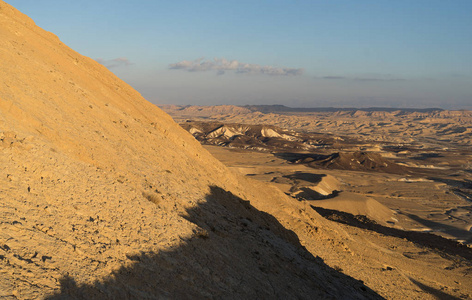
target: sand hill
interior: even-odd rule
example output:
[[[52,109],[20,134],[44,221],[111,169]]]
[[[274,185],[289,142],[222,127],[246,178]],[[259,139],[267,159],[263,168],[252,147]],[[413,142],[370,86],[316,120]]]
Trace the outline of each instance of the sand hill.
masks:
[[[286,216],[304,207],[287,202],[284,194],[232,174],[218,161],[208,154],[192,136],[175,124],[171,118],[95,61],[80,55],[63,44],[56,36],[37,27],[30,19],[7,4],[0,2],[0,141],[0,297],[8,299],[65,298],[190,298],[283,298],[338,297],[377,298],[376,294],[359,282],[327,266],[301,245],[298,237],[275,218],[261,211],[255,203],[274,199],[270,204]],[[310,213],[315,227],[317,214]]]
[[[331,299],[430,298],[453,295],[467,297],[472,294],[466,254],[447,253],[425,250],[414,241],[348,227],[323,219],[307,202],[295,201],[276,188],[234,173],[213,157],[189,134],[158,108],[142,98],[140,94],[92,59],[80,55],[63,44],[56,36],[37,27],[32,20],[0,0],[0,162],[0,299],[90,299],[229,298]]]

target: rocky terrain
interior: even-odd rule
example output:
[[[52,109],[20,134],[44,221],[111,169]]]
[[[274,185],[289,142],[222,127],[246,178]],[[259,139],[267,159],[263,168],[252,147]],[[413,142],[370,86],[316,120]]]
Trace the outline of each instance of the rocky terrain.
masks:
[[[32,20],[0,0],[0,181],[0,299],[111,299],[212,298],[349,299],[399,299],[470,298],[472,294],[470,249],[458,243],[436,248],[420,243],[417,237],[409,238],[354,226],[326,219],[317,212],[309,200],[300,201],[286,194],[283,189],[255,177],[265,175],[296,182],[301,190],[314,179],[303,175],[310,168],[302,164],[292,164],[267,152],[255,153],[262,170],[274,165],[273,174],[253,174],[254,179],[232,166],[227,167],[221,146],[213,150],[217,159],[169,116],[94,60],[83,56],[64,45],[55,35],[36,26]],[[336,175],[323,174],[317,192],[329,196],[344,179]],[[287,177],[276,176],[284,166],[301,168],[306,171]],[[252,162],[246,170],[258,167]],[[241,157],[233,154],[233,162]],[[448,181],[441,186],[455,183]]]
[[[331,145],[336,142],[335,138],[325,135],[306,134],[282,129],[276,126],[268,125],[226,124],[218,122],[213,122],[190,121],[180,124],[184,129],[188,131],[198,140],[202,143],[208,145],[217,145],[226,147],[248,149],[263,151],[288,151],[307,150],[319,148]]]
[[[353,136],[368,143],[372,141],[389,145],[401,145],[405,143],[426,147],[432,147],[436,148],[468,146],[472,145],[472,111],[449,111],[434,109],[427,110],[423,109],[375,109],[312,109],[307,109],[303,112],[291,111],[294,109],[283,109],[283,107],[262,106],[262,110],[259,106],[190,106],[162,105],[161,108],[172,116],[179,123],[183,122],[188,119],[206,121],[214,121],[227,123],[276,125],[281,128],[307,132],[328,133],[340,136]]]
[[[231,173],[168,116],[95,61],[80,55],[61,43],[54,35],[39,28],[28,18],[4,2],[0,2],[0,75],[3,80],[0,86],[0,217],[0,297],[5,299],[72,298],[91,299],[154,298],[305,298],[314,297],[341,298],[350,295],[360,298],[379,298],[378,294],[362,283],[326,265],[313,251],[312,247],[300,241],[302,237],[256,204],[268,206],[267,199],[274,199],[270,205],[280,202],[273,208],[288,218],[305,206],[287,200],[284,194]],[[306,221],[309,227],[317,226],[316,215],[308,211]]]
[[[460,252],[469,253],[472,242],[472,184],[471,169],[472,153],[466,145],[472,140],[467,133],[471,126],[470,111],[451,112],[435,109],[411,110],[379,109],[316,109],[304,111],[278,106],[213,107],[173,106],[163,106],[175,119],[214,155],[232,169],[249,177],[271,184],[298,201],[309,203],[313,209],[330,220],[386,235],[409,239],[428,248],[448,248]],[[456,128],[464,125],[463,130],[437,130],[440,122],[442,128]],[[320,123],[333,130],[328,131],[317,127]],[[398,134],[404,123],[409,125]],[[233,123],[241,120],[248,123]]]
[[[420,142],[421,138],[413,142],[394,143],[387,141],[378,141],[368,140],[369,136],[359,135],[354,132],[344,131],[342,135],[327,133],[300,131],[292,128],[283,129],[274,125],[257,125],[226,123],[215,121],[194,121],[188,120],[180,125],[195,136],[202,144],[267,152],[292,164],[301,164],[317,170],[347,170],[342,175],[349,174],[356,177],[359,171],[365,176],[375,178],[377,172],[399,175],[405,186],[401,188],[397,185],[391,189],[409,190],[406,184],[410,186],[417,196],[424,198],[432,197],[428,189],[431,182],[441,183],[441,188],[436,184],[434,189],[442,191],[434,196],[445,203],[455,203],[454,199],[465,200],[464,205],[459,207],[453,206],[442,212],[444,221],[452,219],[457,222],[457,217],[448,214],[453,211],[462,211],[460,219],[464,224],[460,227],[465,230],[461,237],[462,242],[472,243],[472,233],[469,233],[472,223],[471,212],[469,203],[472,198],[472,192],[470,164],[472,157],[472,153],[466,146],[429,139],[427,144]],[[327,195],[320,195],[313,184],[300,188],[298,182],[292,181],[289,194],[298,199],[313,200],[325,199]],[[374,191],[363,192],[357,191],[358,193],[369,196],[393,184],[388,182],[377,187],[373,186]],[[444,234],[447,229],[437,228],[437,233]],[[366,123],[369,116],[358,117]],[[396,140],[395,132],[391,132],[391,140]],[[412,187],[412,182],[417,183],[422,188]],[[291,114],[292,119],[300,118],[298,114]],[[273,178],[272,182],[280,182],[281,178]],[[464,111],[462,114],[465,119],[469,112]],[[430,211],[436,216],[441,215],[436,211]],[[437,220],[427,213],[427,218]],[[292,174],[285,174],[282,181]],[[338,111],[332,111],[332,115],[337,115]],[[470,138],[462,141],[468,143]],[[369,176],[364,173],[374,173]],[[390,196],[397,195],[393,192]]]

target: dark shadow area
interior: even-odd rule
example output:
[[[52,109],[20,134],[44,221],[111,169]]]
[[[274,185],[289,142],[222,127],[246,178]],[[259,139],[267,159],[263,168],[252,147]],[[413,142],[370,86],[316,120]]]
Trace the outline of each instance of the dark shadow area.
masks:
[[[417,286],[422,290],[432,295],[438,299],[445,300],[458,300],[462,299],[444,292],[421,283],[411,278],[409,278],[410,281]]]
[[[304,153],[286,152],[283,152],[279,153],[274,153],[273,155],[278,158],[283,159],[289,162],[294,163],[308,163],[313,161],[324,160],[330,158],[330,155],[326,155],[310,153]]]
[[[316,174],[297,171],[297,172],[280,177],[276,177],[272,178],[271,182],[286,184],[291,185],[290,192],[286,194],[299,200],[321,200],[330,199],[336,197],[339,193],[339,191],[334,191],[327,195],[322,194],[313,189],[313,185],[318,184],[326,174]]]
[[[467,201],[472,202],[472,181],[467,179],[460,180],[447,178],[435,177],[428,177],[427,179],[447,184],[451,189],[453,193]]]
[[[467,244],[468,243],[472,240],[472,233],[466,230],[458,228],[444,224],[435,222],[430,220],[424,219],[418,216],[411,214],[403,214],[405,215],[411,219],[436,231],[441,231],[450,235],[458,239],[466,240]]]
[[[453,126],[453,127],[442,130],[444,131],[439,131],[438,133],[439,135],[452,134],[456,134],[465,133],[468,129],[467,127],[459,126]]]
[[[92,284],[77,284],[76,280],[68,276],[61,278],[61,291],[45,299],[159,299],[163,298],[180,299],[383,299],[361,282],[327,266],[320,258],[312,256],[301,244],[295,232],[285,229],[272,215],[256,210],[251,203],[213,185],[205,202],[188,210],[183,217],[198,226],[191,237],[183,239],[179,246],[169,250],[153,252],[139,253],[128,256],[130,264],[113,271],[110,275]]]
[[[438,153],[421,153],[416,156],[411,158],[411,159],[416,160],[426,160],[430,158],[440,158],[444,157],[444,156]]]
[[[426,179],[432,180],[438,182],[444,183],[450,186],[458,188],[467,189],[471,189],[472,191],[472,181],[466,179],[462,180],[450,179],[446,178],[434,177],[430,177]]]
[[[464,191],[465,190],[455,189],[454,188],[453,193],[460,197],[469,202],[472,202],[472,193]]]
[[[326,176],[325,174],[317,174],[302,172],[295,172],[295,173],[287,175],[282,176],[284,177],[292,180],[305,181],[314,184],[316,184],[320,182],[322,178]]]
[[[426,247],[435,250],[440,254],[452,255],[462,257],[470,262],[472,259],[472,249],[460,243],[433,234],[421,232],[410,231],[406,231],[381,225],[363,215],[353,215],[349,213],[312,206],[311,206],[314,210],[327,219],[348,225],[377,232],[384,235],[406,239],[422,247]]]
[[[387,151],[397,153],[405,151],[413,152],[418,152],[419,150],[415,148],[409,146],[403,145],[404,146],[392,145],[385,145],[387,146],[383,146],[382,149],[383,151]]]
[[[331,199],[336,197],[339,195],[340,191],[334,190],[331,194],[325,195],[319,193],[309,188],[305,188],[301,187],[303,188],[298,188],[302,191],[298,193],[294,196],[299,200],[322,200]]]
[[[357,171],[380,172],[396,174],[407,174],[411,173],[410,168],[398,164],[392,160],[384,157],[378,153],[362,151],[348,151],[344,152],[336,152],[328,155],[312,153],[297,153],[293,152],[275,153],[274,156],[296,164],[302,164],[317,169],[321,168],[330,169]]]

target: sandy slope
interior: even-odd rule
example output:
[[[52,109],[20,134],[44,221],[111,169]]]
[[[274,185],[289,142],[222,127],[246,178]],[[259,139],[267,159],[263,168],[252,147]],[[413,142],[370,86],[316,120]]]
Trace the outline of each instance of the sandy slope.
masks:
[[[0,297],[7,299],[120,298],[136,299],[175,298],[337,298],[433,298],[432,294],[465,296],[471,293],[467,269],[460,257],[444,258],[433,252],[424,255],[422,250],[408,241],[345,227],[324,219],[306,203],[294,201],[278,189],[233,173],[201,147],[196,140],[159,109],[145,100],[134,90],[96,62],[80,55],[64,45],[53,35],[35,26],[31,20],[0,0],[0,191]],[[397,252],[387,255],[389,247],[396,247],[419,257],[412,261]]]
[[[462,223],[459,215],[465,213],[465,209],[451,209],[451,207],[466,207],[466,201],[444,193],[445,184],[440,186],[432,181],[407,182],[401,175],[382,173],[369,173],[354,171],[314,169],[305,165],[292,164],[269,153],[249,151],[212,146],[205,146],[210,152],[233,170],[254,179],[272,184],[286,193],[296,197],[299,190],[306,192],[308,189],[327,194],[327,200],[302,200],[315,195],[306,193],[299,201],[309,206],[303,211],[307,211],[312,207],[323,207],[367,216],[379,224],[362,223],[363,218],[346,218],[340,213],[323,214],[331,219],[348,224],[334,227],[324,226],[311,235],[305,243],[311,243],[317,254],[333,267],[340,268],[349,275],[362,280],[386,297],[394,299],[426,299],[430,294],[442,299],[449,299],[451,294],[461,298],[470,298],[472,249],[447,239],[423,233],[422,230],[445,230],[439,234],[456,239],[461,239],[469,234],[460,229]],[[450,218],[448,223],[438,223],[444,221],[432,221],[430,215],[433,210],[436,219],[449,211],[458,213],[458,219]],[[338,194],[332,192],[340,189]],[[300,227],[296,232],[301,233]],[[410,232],[403,229],[414,230]]]
[[[283,298],[338,297],[379,298],[376,294],[359,282],[331,268],[301,245],[298,236],[284,226],[292,222],[292,215],[302,206],[290,203],[284,194],[232,174],[164,113],[96,62],[80,55],[64,45],[53,35],[35,26],[32,21],[4,2],[0,3],[0,162],[0,297],[25,299],[74,297],[83,298],[248,298]],[[268,206],[267,199],[273,199],[271,211],[280,215],[277,219],[257,209]],[[310,212],[311,224],[317,224],[318,214]]]

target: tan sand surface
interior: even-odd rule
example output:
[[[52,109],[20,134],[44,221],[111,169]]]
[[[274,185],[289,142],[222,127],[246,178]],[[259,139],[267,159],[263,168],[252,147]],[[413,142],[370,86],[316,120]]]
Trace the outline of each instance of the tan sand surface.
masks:
[[[212,146],[205,146],[213,155],[235,172],[239,172],[251,178],[270,183],[289,195],[294,196],[293,190],[302,187],[308,187],[315,190],[318,184],[324,186],[329,182],[332,189],[324,189],[331,192],[337,190],[342,191],[323,200],[293,199],[306,204],[350,213],[354,215],[365,215],[382,226],[365,230],[364,226],[356,227],[351,221],[349,226],[340,224],[341,227],[332,232],[333,236],[345,237],[338,246],[345,247],[341,255],[318,245],[318,254],[330,265],[340,267],[349,274],[366,282],[375,281],[377,285],[389,291],[382,295],[388,298],[407,298],[405,294],[392,292],[390,288],[398,284],[387,270],[396,269],[399,276],[416,283],[415,275],[424,279],[431,275],[440,282],[445,278],[440,275],[444,270],[452,271],[446,277],[457,271],[462,272],[461,286],[470,285],[470,269],[465,261],[461,271],[452,267],[457,261],[449,265],[443,261],[448,255],[440,254],[441,259],[432,254],[436,252],[421,241],[426,238],[439,245],[445,241],[427,237],[409,237],[403,234],[404,230],[411,230],[415,232],[432,232],[450,239],[461,240],[470,238],[470,230],[462,226],[470,226],[470,209],[465,209],[469,204],[463,199],[448,192],[447,184],[439,184],[431,180],[412,178],[408,180],[397,174],[378,173],[370,174],[365,172],[332,170],[318,170],[299,164],[292,164],[269,153]],[[452,214],[457,214],[461,220],[448,217]],[[323,246],[332,245],[329,237]],[[438,298],[449,297],[444,294],[435,294]],[[373,278],[387,280],[382,284]],[[424,294],[420,296],[409,296],[418,298],[428,297]],[[470,254],[470,247],[465,247],[465,251]],[[378,262],[383,266],[376,270]],[[444,284],[440,290],[447,290]],[[443,201],[444,197],[449,197],[448,201]],[[386,228],[391,228],[396,231],[391,232]],[[463,294],[462,298],[471,297]]]
[[[231,173],[167,115],[98,63],[71,50],[54,35],[35,26],[34,22],[4,2],[0,2],[0,154],[0,297],[5,299],[72,298],[90,299],[145,298],[270,298],[276,295],[285,298],[308,298],[314,296],[336,298],[354,295],[359,298],[379,298],[377,294],[361,283],[328,266],[311,252],[314,248],[306,243],[306,249],[292,229],[296,229],[293,215],[305,206],[290,202],[283,193]],[[310,227],[323,221],[316,213],[309,211],[306,219]],[[262,211],[263,207],[280,216],[276,218]]]
[[[396,219],[392,210],[374,199],[359,194],[347,192],[342,192],[333,199],[312,201],[312,205],[318,207],[346,212],[355,215],[364,215],[382,224],[390,222],[391,223],[395,223]]]
[[[472,294],[470,253],[462,248],[433,249],[422,246],[415,239],[401,238],[327,220],[314,210],[307,201],[297,201],[272,185],[246,177],[232,171],[216,159],[170,117],[101,65],[65,46],[56,36],[37,27],[32,20],[0,0],[0,174],[0,297],[4,299],[147,299],[165,298],[300,299],[379,299],[383,297],[394,299],[431,299],[448,296],[467,298]],[[278,172],[293,166],[280,158],[267,158],[268,164]],[[334,178],[346,179],[330,173]]]

